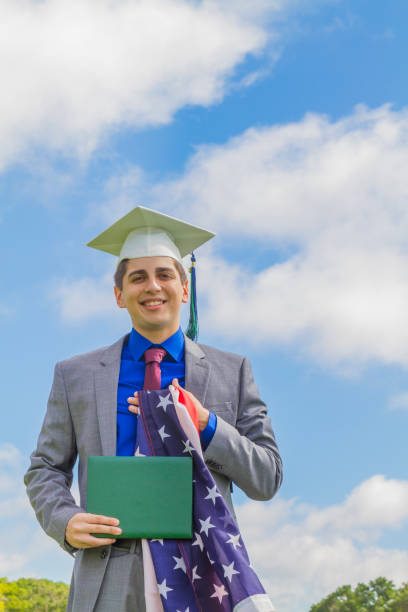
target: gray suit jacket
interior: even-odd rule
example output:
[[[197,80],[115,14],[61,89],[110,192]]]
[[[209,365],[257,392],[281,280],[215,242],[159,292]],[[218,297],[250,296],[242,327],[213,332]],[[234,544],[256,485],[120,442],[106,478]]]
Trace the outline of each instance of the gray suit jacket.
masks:
[[[116,417],[117,391],[122,347],[126,336],[111,346],[57,363],[45,418],[36,449],[31,456],[31,464],[25,476],[28,496],[43,530],[69,552],[73,551],[65,541],[65,530],[70,517],[86,508],[87,455],[116,455]],[[223,352],[211,347],[197,344],[186,338],[185,351],[185,374],[186,388],[194,394],[205,407],[217,414],[217,427],[213,438],[204,454],[204,458],[229,508],[234,513],[231,500],[231,482],[235,482],[251,499],[269,500],[280,487],[282,476],[282,464],[265,405],[260,398],[248,359],[234,354]],[[98,548],[80,550],[76,555],[70,601],[81,602],[80,607],[74,604],[73,609],[92,610],[97,597],[109,557],[110,548],[104,549]],[[71,494],[72,472],[77,456],[80,497],[79,508]]]

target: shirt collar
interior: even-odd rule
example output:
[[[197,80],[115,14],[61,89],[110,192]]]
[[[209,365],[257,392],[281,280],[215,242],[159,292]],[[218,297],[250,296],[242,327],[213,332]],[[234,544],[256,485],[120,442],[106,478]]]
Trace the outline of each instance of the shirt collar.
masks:
[[[174,360],[179,362],[183,359],[185,342],[184,335],[180,327],[175,333],[160,344]],[[128,342],[128,347],[131,355],[135,361],[139,361],[142,357],[145,351],[152,346],[159,346],[152,344],[152,342],[143,336],[132,327]]]

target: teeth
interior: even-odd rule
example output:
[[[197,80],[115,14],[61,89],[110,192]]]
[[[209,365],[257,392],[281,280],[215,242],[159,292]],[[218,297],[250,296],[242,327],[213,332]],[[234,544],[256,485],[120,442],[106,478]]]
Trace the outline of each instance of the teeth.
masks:
[[[163,302],[160,300],[157,300],[153,301],[145,302],[145,305],[148,306],[152,306],[161,304]]]

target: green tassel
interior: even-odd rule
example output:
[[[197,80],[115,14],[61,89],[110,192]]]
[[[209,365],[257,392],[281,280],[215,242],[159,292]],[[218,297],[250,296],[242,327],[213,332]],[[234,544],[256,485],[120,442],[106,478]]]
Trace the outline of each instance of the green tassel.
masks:
[[[188,326],[186,332],[187,337],[196,342],[198,338],[198,331],[199,333],[198,324],[197,299],[196,292],[196,272],[195,265],[196,259],[193,252],[191,255],[191,266],[189,270],[190,274],[190,314]]]

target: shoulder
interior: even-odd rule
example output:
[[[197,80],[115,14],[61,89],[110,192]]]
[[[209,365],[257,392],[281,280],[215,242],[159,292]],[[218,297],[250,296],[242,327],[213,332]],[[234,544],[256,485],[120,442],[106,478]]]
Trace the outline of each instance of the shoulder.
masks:
[[[113,344],[106,346],[81,354],[76,355],[64,360],[60,361],[56,364],[56,369],[60,369],[64,371],[70,371],[80,369],[88,369],[100,364],[106,364],[116,360],[120,359],[124,341],[127,339],[128,335],[125,335]]]
[[[200,349],[204,355],[209,361],[215,365],[224,366],[227,364],[234,368],[241,368],[242,364],[247,360],[247,358],[239,354],[222,350],[212,346],[203,344],[197,344],[196,346]]]

